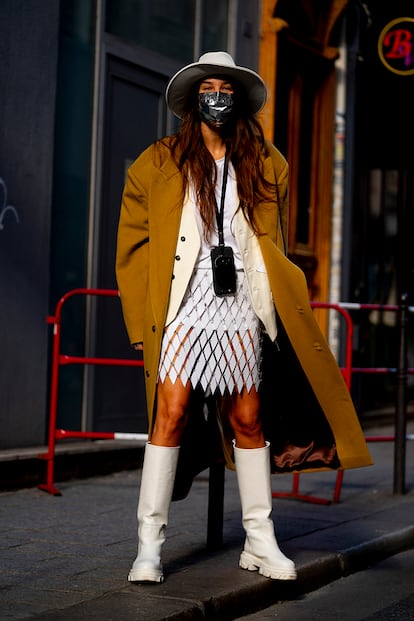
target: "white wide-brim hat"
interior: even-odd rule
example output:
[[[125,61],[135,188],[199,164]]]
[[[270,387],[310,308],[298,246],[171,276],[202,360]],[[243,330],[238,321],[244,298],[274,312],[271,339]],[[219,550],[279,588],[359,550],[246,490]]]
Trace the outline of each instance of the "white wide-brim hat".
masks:
[[[252,114],[258,113],[266,103],[267,97],[267,92],[265,84],[261,77],[253,70],[236,65],[231,55],[223,51],[207,52],[200,57],[198,62],[187,65],[176,73],[168,83],[166,91],[166,99],[168,107],[178,118],[182,119],[185,109],[186,101],[190,90],[193,85],[207,77],[223,76],[237,81],[244,89]]]

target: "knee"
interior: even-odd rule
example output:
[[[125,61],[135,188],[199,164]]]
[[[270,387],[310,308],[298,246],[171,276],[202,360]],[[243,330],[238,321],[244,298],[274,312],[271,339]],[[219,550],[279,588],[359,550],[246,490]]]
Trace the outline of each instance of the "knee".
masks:
[[[235,431],[246,436],[255,436],[261,429],[261,421],[259,415],[259,411],[255,409],[254,410],[245,408],[237,408],[232,414],[230,418],[233,429]]]
[[[178,429],[184,427],[188,416],[185,404],[183,404],[178,401],[169,400],[158,404],[156,415],[156,419],[159,425],[174,429]]]
[[[235,417],[232,422],[232,426],[234,431],[237,435],[242,435],[246,437],[254,437],[261,432],[262,427],[260,421],[257,419],[242,419]]]

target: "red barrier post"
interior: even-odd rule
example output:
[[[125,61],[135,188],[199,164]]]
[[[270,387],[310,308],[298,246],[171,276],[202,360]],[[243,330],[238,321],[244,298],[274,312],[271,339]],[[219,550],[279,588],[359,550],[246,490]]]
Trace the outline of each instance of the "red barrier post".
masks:
[[[59,373],[59,357],[61,337],[61,306],[57,305],[55,316],[47,316],[47,322],[53,325],[53,347],[52,362],[51,385],[49,422],[48,445],[48,453],[38,455],[39,458],[47,460],[46,484],[40,484],[38,488],[53,495],[61,495],[61,493],[54,485],[54,466],[55,444],[55,434],[57,418],[58,387]]]

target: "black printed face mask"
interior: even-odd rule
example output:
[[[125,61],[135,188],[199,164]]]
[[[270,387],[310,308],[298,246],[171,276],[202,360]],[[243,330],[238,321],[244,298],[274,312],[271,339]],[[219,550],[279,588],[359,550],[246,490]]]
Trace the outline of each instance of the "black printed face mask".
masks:
[[[223,93],[218,91],[216,92],[203,93],[199,94],[199,109],[202,120],[217,127],[222,126],[229,118],[233,109],[233,94]]]

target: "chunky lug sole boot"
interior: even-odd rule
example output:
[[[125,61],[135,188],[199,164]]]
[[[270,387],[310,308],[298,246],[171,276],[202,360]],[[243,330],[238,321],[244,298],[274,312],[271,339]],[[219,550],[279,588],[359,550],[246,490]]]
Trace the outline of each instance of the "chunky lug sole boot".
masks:
[[[139,499],[137,512],[138,524],[138,554],[127,577],[130,582],[163,582],[164,578],[161,560],[161,552],[165,539],[165,529],[167,525],[180,447],[165,447],[146,443]]]
[[[235,462],[242,509],[242,520],[246,535],[244,549],[241,554],[239,564],[241,568],[258,572],[267,578],[282,580],[294,580],[297,576],[295,566],[292,560],[288,559],[280,550],[275,537],[274,526],[271,516],[272,510],[272,499],[269,443],[267,441],[265,447],[254,449],[238,449],[233,441]]]

